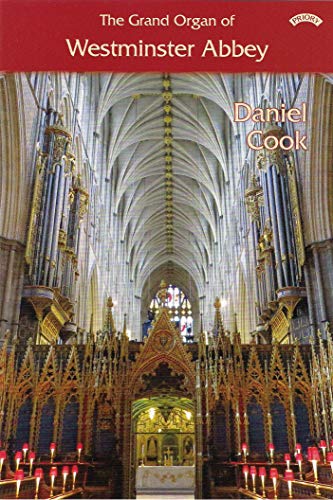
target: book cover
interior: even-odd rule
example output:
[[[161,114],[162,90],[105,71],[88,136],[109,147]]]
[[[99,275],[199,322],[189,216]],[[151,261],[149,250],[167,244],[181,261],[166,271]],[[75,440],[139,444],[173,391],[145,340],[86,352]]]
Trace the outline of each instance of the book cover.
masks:
[[[254,498],[311,498],[330,495],[333,460],[333,348],[330,325],[333,318],[333,77],[333,6],[331,2],[224,2],[216,1],[160,2],[0,0],[0,126],[1,142],[0,269],[0,497],[5,498]]]

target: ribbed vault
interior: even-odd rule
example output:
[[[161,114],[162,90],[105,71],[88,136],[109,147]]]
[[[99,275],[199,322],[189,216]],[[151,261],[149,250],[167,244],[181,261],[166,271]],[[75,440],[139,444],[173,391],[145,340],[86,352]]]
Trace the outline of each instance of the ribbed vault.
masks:
[[[111,74],[102,76],[97,119],[98,128],[110,131],[109,138],[106,175],[112,182],[112,205],[125,249],[129,270],[129,276],[134,285],[136,295],[142,297],[142,310],[145,310],[161,278],[171,281],[185,290],[189,287],[196,290],[194,300],[190,298],[198,313],[198,296],[203,294],[208,274],[208,268],[214,260],[214,245],[218,241],[220,220],[223,215],[223,194],[224,184],[229,182],[229,169],[233,167],[230,156],[235,132],[231,119],[233,100],[232,78],[225,75],[193,74],[189,75],[175,74],[167,75],[155,74]],[[177,282],[165,274],[170,262],[177,266]]]

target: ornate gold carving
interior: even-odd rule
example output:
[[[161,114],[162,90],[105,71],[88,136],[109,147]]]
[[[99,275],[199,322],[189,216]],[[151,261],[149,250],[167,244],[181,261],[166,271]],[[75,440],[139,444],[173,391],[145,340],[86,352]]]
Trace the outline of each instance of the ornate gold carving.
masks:
[[[253,221],[259,223],[260,219],[259,202],[259,197],[262,197],[262,189],[260,186],[256,175],[253,175],[249,186],[245,192],[245,202],[249,213]]]
[[[167,363],[174,373],[180,373],[185,374],[188,393],[194,394],[195,388],[195,383],[194,368],[191,359],[191,355],[183,343],[180,332],[175,329],[170,320],[167,308],[161,307],[152,331],[149,336],[135,362],[130,377],[130,385],[133,395],[138,393],[143,386],[142,375],[154,372],[161,362]],[[160,295],[159,297],[163,305],[167,299],[167,288],[165,282],[162,281]]]
[[[157,294],[157,296],[161,302],[162,307],[163,306],[166,305],[167,301],[167,294],[168,296],[167,287],[167,282],[166,284],[165,280],[162,280],[160,284],[160,289]]]
[[[284,151],[279,147],[272,150],[265,150],[269,165],[274,165],[281,174],[285,175],[286,172],[284,158]],[[263,134],[264,139],[270,136],[277,137],[275,138],[280,139],[285,133],[282,127],[275,125],[269,125],[265,130]],[[272,147],[275,143],[274,139],[270,139],[272,140],[268,140],[268,146]]]
[[[172,92],[170,91],[166,91],[162,93],[163,98],[166,103],[170,102],[173,96]]]
[[[82,176],[78,175],[75,180],[73,188],[71,190],[70,195],[71,196],[73,201],[74,201],[75,194],[79,196],[79,217],[80,221],[82,220],[84,216],[87,212],[89,207],[89,194],[86,190],[86,189],[82,187],[81,182],[81,177]],[[71,194],[72,191],[73,194]]]
[[[169,75],[165,75],[162,82],[165,90],[162,93],[164,103],[163,107],[164,115],[163,119],[165,127],[164,128],[165,160],[165,196],[166,224],[165,228],[166,238],[166,249],[167,253],[173,253],[173,206],[172,204],[173,194],[172,151],[172,103],[171,80]]]
[[[259,170],[266,171],[269,166],[274,165],[281,174],[285,175],[284,151],[279,147],[272,150],[265,149],[258,152],[257,157],[257,166]],[[279,139],[284,135],[284,129],[276,125],[270,125],[263,131],[263,137],[264,139],[270,136],[275,137]],[[274,139],[270,139],[272,140],[268,140],[268,146],[274,146]]]
[[[32,203],[31,213],[28,232],[26,249],[25,256],[26,261],[29,266],[30,274],[32,270],[32,262],[33,256],[36,240],[36,236],[38,225],[38,218],[40,213],[43,185],[44,180],[46,163],[47,155],[42,152],[38,143],[37,148],[36,173]]]
[[[64,126],[63,121],[63,117],[60,113],[57,120],[55,124],[46,128],[45,133],[50,135],[51,134],[63,136],[67,137],[71,142],[72,138],[72,135],[70,131],[65,127]]]
[[[270,220],[267,220],[262,234],[259,239],[259,245],[258,243],[259,251],[259,256],[260,256],[266,252],[272,250],[272,245],[271,245],[273,238],[273,234],[271,228]]]
[[[67,233],[62,229],[59,230],[58,245],[61,250],[65,250],[66,246],[67,238]]]
[[[163,83],[162,81],[164,89],[168,90],[169,89],[171,85],[171,81],[169,75],[165,75],[164,79],[163,77]]]
[[[257,166],[259,170],[267,171],[267,159],[266,155],[264,151],[260,151],[257,155]]]
[[[81,188],[79,188],[80,197],[80,201],[79,214],[80,219],[83,219],[84,215],[87,213],[89,205],[89,193],[83,189]]]
[[[283,308],[279,308],[270,321],[270,325],[272,330],[272,335],[278,342],[282,342],[284,340],[288,334],[289,330],[289,322],[282,309]]]
[[[235,434],[237,446],[241,439],[248,437],[247,428],[250,424],[248,416],[248,403],[255,403],[258,411],[262,411],[265,441],[265,447],[271,441],[274,422],[272,404],[276,399],[283,405],[286,416],[289,449],[293,451],[295,443],[295,429],[294,406],[299,397],[308,411],[311,438],[321,438],[332,428],[333,420],[332,408],[333,346],[330,331],[325,331],[326,341],[319,334],[310,351],[307,346],[275,344],[273,348],[267,345],[242,346],[235,344],[227,356],[222,356],[222,348],[212,337],[208,346],[200,347],[200,356],[195,364],[169,319],[165,308],[158,318],[151,334],[135,360],[129,354],[128,344],[124,332],[121,340],[106,333],[99,336],[97,342],[89,338],[85,346],[73,345],[69,352],[66,346],[51,345],[47,353],[42,347],[36,356],[36,348],[28,342],[24,356],[15,343],[11,345],[7,333],[0,351],[0,411],[4,418],[0,420],[0,430],[6,445],[17,425],[18,412],[26,400],[31,397],[32,409],[30,424],[30,447],[37,449],[43,408],[51,397],[55,402],[54,436],[61,447],[65,406],[72,397],[78,400],[80,407],[78,419],[79,437],[85,445],[86,453],[90,452],[93,426],[117,432],[118,448],[113,451],[122,457],[127,493],[131,482],[131,469],[135,463],[131,459],[133,419],[130,412],[137,393],[144,385],[143,379],[145,375],[153,376],[160,363],[168,362],[172,373],[184,374],[184,388],[195,400],[195,412],[193,418],[195,427],[197,488],[200,483],[201,467],[208,441],[214,437],[210,434],[209,416],[218,416],[217,410],[222,409],[226,424],[226,454],[237,452],[237,447],[232,447],[230,435]],[[163,350],[164,337],[175,339],[173,347],[166,342],[167,349]],[[53,294],[54,290],[45,288],[39,290],[47,301],[47,292]],[[38,291],[32,291],[31,297],[38,296]],[[141,424],[150,423],[146,417]],[[112,302],[110,298],[107,304],[111,307]],[[144,397],[150,398],[149,391]]]
[[[112,309],[114,305],[113,302],[112,297],[108,297],[107,302],[107,306],[106,323],[105,327],[106,329],[109,333],[114,334],[116,333],[116,329],[114,323],[113,315],[112,313]]]
[[[62,159],[66,154],[66,149],[68,142],[68,137],[63,135],[56,135],[53,150],[53,156],[52,161],[53,159],[53,164],[60,163]]]
[[[302,287],[285,287],[277,290],[277,295],[279,303],[287,309],[287,313],[288,321],[292,319],[295,308],[302,298],[306,297],[306,289]]]
[[[71,320],[73,313],[73,306],[69,299],[61,295],[59,289],[40,286],[26,286],[24,290],[23,296],[31,303],[35,310],[40,325],[41,331],[45,339],[49,342],[56,340],[61,329],[64,324]]]
[[[68,200],[70,205],[74,202],[75,197],[75,193],[73,189],[71,188],[70,188],[68,196]]]
[[[53,136],[52,159],[52,165],[53,167],[57,164],[61,163],[62,159],[64,158],[72,164],[73,156],[70,148],[70,144],[72,140],[72,135],[70,131],[64,127],[63,122],[62,115],[59,114],[57,121],[54,125],[47,127],[45,131],[45,134]]]

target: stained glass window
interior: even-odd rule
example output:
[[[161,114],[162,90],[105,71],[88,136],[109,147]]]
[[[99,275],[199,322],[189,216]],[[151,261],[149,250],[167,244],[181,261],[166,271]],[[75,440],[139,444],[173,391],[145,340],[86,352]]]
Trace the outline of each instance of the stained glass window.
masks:
[[[194,337],[193,334],[193,314],[191,304],[184,292],[177,286],[170,284],[168,287],[167,304],[171,321],[174,323],[175,327],[179,329],[185,343],[186,342],[193,342]],[[155,317],[160,307],[160,300],[156,295],[150,305],[150,311]]]

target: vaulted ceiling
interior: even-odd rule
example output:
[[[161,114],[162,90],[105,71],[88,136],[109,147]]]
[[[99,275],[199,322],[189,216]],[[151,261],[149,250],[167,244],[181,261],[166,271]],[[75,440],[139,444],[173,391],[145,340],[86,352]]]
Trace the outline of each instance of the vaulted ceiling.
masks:
[[[235,93],[235,81],[232,76],[215,74],[110,74],[102,76],[97,119],[98,127],[109,130],[109,137],[106,174],[112,183],[112,210],[121,220],[120,226],[121,238],[126,244],[126,255],[133,281],[143,287],[152,272],[158,268],[164,278],[168,280],[168,273],[174,263],[194,280],[199,294],[203,292],[208,275],[208,270],[214,259],[214,245],[218,245],[225,205],[224,186],[230,183],[230,169],[234,168],[235,157],[231,154],[235,147],[235,125],[232,121],[232,110]]]

